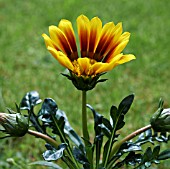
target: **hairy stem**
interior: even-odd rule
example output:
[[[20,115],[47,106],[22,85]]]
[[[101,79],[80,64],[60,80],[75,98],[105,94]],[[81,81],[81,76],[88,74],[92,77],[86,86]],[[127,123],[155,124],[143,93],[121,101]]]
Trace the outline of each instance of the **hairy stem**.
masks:
[[[53,147],[58,148],[58,144],[55,140],[48,136],[42,133],[36,131],[30,130],[29,129],[27,133],[36,137],[40,138],[44,140],[53,146]]]
[[[85,138],[85,145],[87,145],[87,141],[89,141],[89,135],[87,125],[87,119],[86,104],[86,91],[82,91],[82,127],[83,131],[82,129],[83,135],[84,140]]]
[[[86,91],[82,91],[82,129],[84,141],[86,149],[87,158],[90,164],[90,169],[93,169],[93,155],[91,149],[90,147],[89,149],[89,136],[87,124],[87,119],[86,104]]]

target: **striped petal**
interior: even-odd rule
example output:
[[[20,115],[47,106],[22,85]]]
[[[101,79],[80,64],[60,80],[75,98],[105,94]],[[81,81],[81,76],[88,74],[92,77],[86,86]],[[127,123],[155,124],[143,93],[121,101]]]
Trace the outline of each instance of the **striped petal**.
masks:
[[[125,32],[120,36],[119,41],[121,42],[122,41],[129,40],[130,36],[130,33],[129,32]]]
[[[89,43],[90,27],[90,23],[89,19],[85,16],[84,15],[80,15],[77,19],[77,23],[78,31],[79,38],[81,51],[81,55],[82,57],[86,57],[87,55],[87,54]]]
[[[52,40],[53,41],[54,41],[56,46],[69,57],[71,54],[71,49],[65,35],[63,33],[58,27],[54,26],[50,26],[49,29],[50,36]]]
[[[73,53],[74,53],[72,60],[76,59],[78,58],[77,49],[75,36],[73,28],[71,22],[67,20],[64,19],[60,21],[59,26],[58,26],[60,30],[64,33],[65,37],[66,37],[69,44]]]
[[[122,52],[123,50],[126,46],[129,41],[130,35],[130,33],[128,32],[123,33],[120,37],[120,33],[118,37],[119,38],[115,38],[116,41],[112,41],[111,45],[110,45],[111,47],[109,48],[111,48],[109,52],[107,54],[103,62],[110,62],[111,59],[116,55]]]
[[[113,69],[117,64],[117,63],[123,55],[121,54],[118,55],[109,63],[97,62],[100,64],[95,63],[97,64],[94,64],[94,68],[93,68],[96,74],[109,71]]]
[[[45,34],[42,34],[42,36],[44,39],[46,47],[50,46],[51,47],[55,48],[57,51],[58,49],[54,43],[50,38],[50,37]]]
[[[100,39],[95,52],[98,53],[100,53],[102,50],[103,45],[106,43],[109,38],[110,34],[115,27],[114,23],[112,22],[110,22],[108,23],[103,26],[101,34]]]
[[[42,35],[44,39],[47,48],[50,52],[58,61],[61,65],[67,68],[71,71],[78,76],[82,76],[84,78],[88,78],[89,76],[93,77],[98,74],[109,71],[118,65],[135,59],[135,56],[131,54],[125,55],[121,53],[127,45],[130,37],[130,33],[126,32],[122,33],[123,29],[122,27],[122,23],[118,23],[116,26],[113,22],[106,23],[102,28],[102,21],[97,17],[95,17],[90,20],[84,15],[80,15],[77,19],[78,36],[80,43],[81,57],[79,58],[76,44],[76,40],[75,35],[72,24],[70,21],[64,19],[60,21],[58,27],[54,26],[49,26],[49,31],[50,37],[45,34]]]
[[[113,58],[117,55],[121,53],[126,46],[129,41],[130,40],[127,40],[122,42],[111,52],[113,53],[111,53],[106,57],[107,59],[106,58],[104,62],[108,62],[107,63],[111,62]]]
[[[101,20],[97,17],[94,17],[90,22],[90,33],[89,46],[89,50],[88,48],[89,52],[89,58],[93,58],[94,52],[97,46],[97,44],[99,40],[102,28],[102,24]]]
[[[55,57],[53,58],[56,58],[61,65],[67,68],[72,71],[74,70],[74,67],[72,63],[68,57],[63,53],[60,51],[58,51],[51,47],[46,48],[48,49],[50,53]]]
[[[111,32],[109,37],[108,38],[107,42],[105,43],[103,47],[101,53],[101,57],[102,55],[104,59],[105,58],[107,54],[111,52],[115,47],[119,38],[120,38],[122,31],[122,23],[118,23]]]

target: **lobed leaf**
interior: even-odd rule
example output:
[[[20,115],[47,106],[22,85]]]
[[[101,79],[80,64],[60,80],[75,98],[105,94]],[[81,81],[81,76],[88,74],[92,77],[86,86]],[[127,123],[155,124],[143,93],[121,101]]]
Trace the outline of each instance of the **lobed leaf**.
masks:
[[[83,164],[84,169],[89,169],[90,167],[90,163],[89,163],[87,158],[86,157],[86,156],[83,151],[82,152],[79,148],[75,147],[73,149],[73,155],[76,160],[81,164]]]
[[[166,149],[168,150],[165,150],[158,155],[158,160],[165,160],[170,158],[170,149]]]
[[[66,150],[67,144],[63,143],[59,145],[57,150],[54,148],[50,150],[46,150],[43,154],[43,158],[47,161],[53,161],[57,160],[63,156],[64,152],[65,148]]]
[[[27,93],[26,94],[22,99],[20,103],[20,109],[27,110],[31,110],[31,108],[40,103],[41,103],[42,100],[40,99],[39,94],[37,91],[31,91]]]

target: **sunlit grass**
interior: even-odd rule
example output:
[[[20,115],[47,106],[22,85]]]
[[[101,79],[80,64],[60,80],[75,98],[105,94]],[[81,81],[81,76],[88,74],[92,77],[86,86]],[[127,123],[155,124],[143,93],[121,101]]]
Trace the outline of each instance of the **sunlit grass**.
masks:
[[[76,31],[76,20],[77,16],[83,13],[89,17],[99,16],[104,23],[111,21],[117,23],[122,21],[124,30],[131,32],[131,36],[130,41],[123,53],[132,53],[136,55],[137,59],[131,62],[118,67],[103,77],[108,79],[107,83],[99,84],[94,90],[88,92],[87,101],[99,112],[108,117],[110,107],[113,104],[118,104],[127,94],[135,93],[135,99],[132,107],[129,113],[126,117],[127,128],[121,132],[125,135],[138,128],[148,124],[150,115],[157,109],[159,98],[162,97],[165,101],[165,106],[170,108],[170,94],[169,81],[170,77],[169,70],[170,66],[169,57],[170,50],[169,45],[170,25],[169,14],[170,4],[168,0],[161,1],[159,0],[151,0],[146,2],[138,0],[134,0],[130,1],[126,0],[119,1],[119,0],[112,1],[106,0],[91,1],[89,0],[85,1],[67,0],[69,1],[55,0],[14,1],[12,0],[0,1],[0,111],[6,111],[6,106],[15,109],[15,102],[18,104],[25,93],[32,90],[37,90],[40,94],[41,98],[52,97],[57,103],[60,109],[64,110],[67,114],[70,122],[77,132],[81,133],[80,127],[81,123],[80,118],[74,118],[81,116],[81,93],[74,88],[70,81],[69,81],[59,73],[65,71],[47,51],[41,34],[48,33],[48,26],[53,24],[57,25],[60,19],[65,18],[71,20]],[[5,160],[12,157],[17,161],[21,160],[25,164],[31,161],[42,160],[42,154],[45,149],[44,142],[32,137],[27,136],[21,139],[12,139],[0,140],[0,166],[3,164],[9,167]],[[89,128],[92,129],[94,123],[90,120]],[[89,110],[89,117],[92,117]],[[165,164],[169,165],[169,160]]]

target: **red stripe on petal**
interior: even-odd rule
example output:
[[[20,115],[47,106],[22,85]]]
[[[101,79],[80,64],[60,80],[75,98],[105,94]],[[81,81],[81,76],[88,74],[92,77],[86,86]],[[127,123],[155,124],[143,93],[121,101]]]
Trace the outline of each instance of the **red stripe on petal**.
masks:
[[[73,53],[71,57],[72,57],[72,60],[74,60],[78,58],[77,49],[75,37],[74,31],[72,25],[70,21],[66,20],[62,19],[64,20],[61,20],[59,24],[59,28],[62,30],[66,37]]]
[[[100,37],[99,37],[101,33],[102,28],[102,24],[101,20],[97,17],[96,17],[92,18],[92,19],[90,23],[90,32],[89,47],[89,57],[92,58],[93,58],[94,52],[96,48],[98,41]]]
[[[64,34],[58,27],[54,26],[50,26],[49,29],[50,36],[53,41],[58,48],[65,53],[68,57],[70,56],[72,52],[68,42]]]
[[[115,27],[113,22],[112,22],[105,24],[102,30],[99,42],[96,49],[95,53],[99,54],[100,57],[96,58],[94,58],[95,60],[100,61],[102,60],[102,55],[100,54],[105,52],[103,51],[105,51],[107,46],[108,46],[108,42],[109,43],[111,38],[110,37],[111,33],[114,28]]]
[[[77,19],[77,23],[78,31],[79,38],[81,51],[81,57],[86,57],[87,55],[89,43],[89,35],[90,27],[90,23],[89,19],[85,16],[84,15],[80,15]]]

